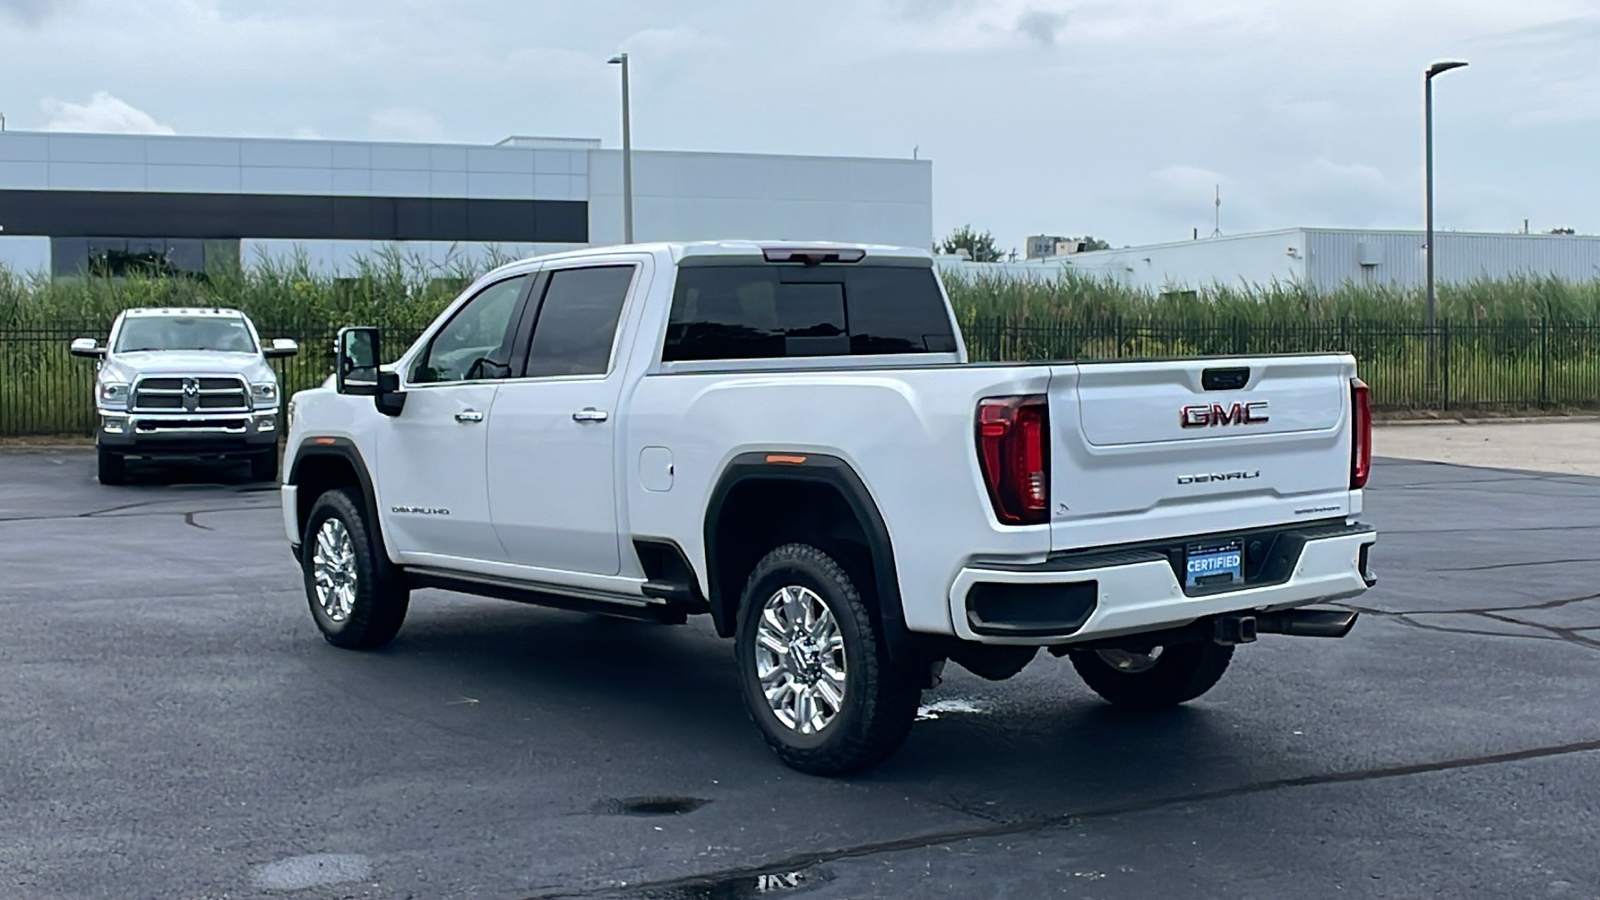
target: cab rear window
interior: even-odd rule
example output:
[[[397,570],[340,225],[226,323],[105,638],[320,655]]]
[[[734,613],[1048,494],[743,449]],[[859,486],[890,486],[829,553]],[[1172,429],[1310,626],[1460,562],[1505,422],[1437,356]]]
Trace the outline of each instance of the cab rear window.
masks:
[[[745,264],[687,266],[679,269],[663,355],[664,361],[678,361],[953,352],[957,343],[941,292],[930,267],[863,264],[844,266],[808,266]]]

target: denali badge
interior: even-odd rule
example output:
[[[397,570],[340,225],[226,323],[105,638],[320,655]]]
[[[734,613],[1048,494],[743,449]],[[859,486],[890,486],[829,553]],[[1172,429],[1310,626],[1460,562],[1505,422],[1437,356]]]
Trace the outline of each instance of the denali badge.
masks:
[[[1237,480],[1246,480],[1260,478],[1260,470],[1246,472],[1242,471],[1222,473],[1206,473],[1177,477],[1177,484],[1182,485],[1201,484],[1215,482]]]
[[[436,508],[405,506],[395,506],[391,508],[392,513],[399,514],[434,515],[448,516],[451,512],[446,508]]]
[[[1184,406],[1180,412],[1180,423],[1182,427],[1189,428],[1229,425],[1243,425],[1260,424],[1269,421],[1268,409],[1269,405],[1267,401],[1254,401],[1246,403],[1236,402],[1227,407],[1217,404],[1204,404]]]

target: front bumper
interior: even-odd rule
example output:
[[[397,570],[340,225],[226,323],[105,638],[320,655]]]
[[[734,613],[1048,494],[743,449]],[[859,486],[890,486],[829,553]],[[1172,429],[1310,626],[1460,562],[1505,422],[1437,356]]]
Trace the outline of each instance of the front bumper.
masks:
[[[277,408],[247,412],[208,414],[191,413],[159,414],[100,411],[97,445],[131,456],[209,458],[255,454],[276,447],[282,419]]]
[[[1034,645],[1063,644],[1178,627],[1208,616],[1249,611],[1277,610],[1353,597],[1365,592],[1375,581],[1368,568],[1368,551],[1378,536],[1370,526],[1342,523],[1263,532],[1280,543],[1272,545],[1274,557],[1241,586],[1226,589],[1185,591],[1169,552],[1183,541],[1160,547],[1119,548],[1095,553],[1068,554],[1036,566],[964,567],[955,579],[948,596],[953,625],[959,638],[989,644]]]

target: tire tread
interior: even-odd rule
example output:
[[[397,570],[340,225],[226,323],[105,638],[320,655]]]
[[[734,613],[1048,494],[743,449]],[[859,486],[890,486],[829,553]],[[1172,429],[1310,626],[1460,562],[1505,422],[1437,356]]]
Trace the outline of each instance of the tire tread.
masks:
[[[1216,685],[1229,666],[1235,648],[1210,642],[1191,642],[1166,647],[1153,668],[1141,673],[1129,673],[1118,671],[1092,651],[1073,651],[1070,655],[1073,666],[1087,685],[1105,700],[1115,705],[1145,709],[1166,708],[1196,699]]]
[[[921,688],[889,660],[879,628],[845,568],[828,553],[807,543],[787,543],[772,550],[757,564],[746,584],[741,608],[738,644],[741,678],[753,678],[754,664],[744,640],[745,620],[763,599],[753,593],[759,583],[785,568],[810,568],[833,586],[843,601],[844,609],[832,609],[835,616],[849,616],[858,635],[872,648],[852,662],[851,682],[861,688],[854,695],[855,709],[840,714],[844,719],[829,727],[851,726],[819,746],[807,748],[785,743],[780,735],[760,720],[768,712],[754,707],[757,701],[747,685],[746,698],[750,713],[770,747],[788,766],[810,774],[833,776],[864,770],[881,763],[905,741],[914,721]]]
[[[302,564],[307,597],[315,621],[327,642],[346,649],[373,649],[386,645],[395,637],[404,621],[409,603],[409,591],[389,562],[367,521],[364,500],[354,487],[327,490],[315,502],[308,517],[303,542]],[[317,531],[325,520],[338,516],[349,532],[356,551],[357,579],[357,598],[351,613],[341,627],[325,621],[316,601],[312,569]]]

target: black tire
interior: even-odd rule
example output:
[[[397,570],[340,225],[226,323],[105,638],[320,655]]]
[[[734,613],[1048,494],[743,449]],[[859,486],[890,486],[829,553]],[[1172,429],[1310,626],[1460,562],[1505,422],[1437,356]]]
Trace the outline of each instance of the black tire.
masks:
[[[1070,652],[1072,664],[1087,685],[1104,699],[1115,705],[1145,709],[1165,708],[1192,700],[1204,694],[1216,684],[1228,667],[1234,647],[1205,641],[1195,641],[1164,647],[1152,666],[1141,671],[1123,671],[1094,651],[1080,650]]]
[[[915,717],[921,691],[910,672],[890,661],[881,635],[849,574],[832,556],[809,544],[793,543],[775,548],[758,563],[743,590],[736,633],[736,655],[747,711],[779,758],[793,769],[816,775],[840,775],[869,768],[883,761],[905,741]],[[807,588],[823,602],[837,624],[843,647],[845,686],[840,707],[818,731],[806,735],[784,723],[766,699],[758,672],[757,638],[763,605],[788,585]]]
[[[100,483],[104,485],[124,485],[127,480],[124,456],[103,447],[97,447],[97,476]]]
[[[276,447],[268,451],[258,453],[250,458],[251,480],[259,482],[275,482],[279,474],[279,457]]]
[[[392,640],[402,625],[408,608],[409,591],[375,539],[375,530],[370,526],[361,495],[353,487],[328,490],[316,499],[308,516],[301,552],[304,585],[314,620],[327,642],[346,649],[370,649],[383,646]],[[337,520],[348,536],[353,557],[354,589],[349,611],[338,618],[332,617],[319,602],[316,581],[316,562],[319,555],[319,536],[328,520]]]

